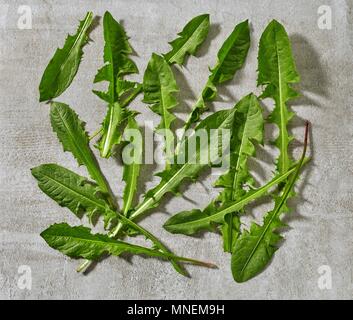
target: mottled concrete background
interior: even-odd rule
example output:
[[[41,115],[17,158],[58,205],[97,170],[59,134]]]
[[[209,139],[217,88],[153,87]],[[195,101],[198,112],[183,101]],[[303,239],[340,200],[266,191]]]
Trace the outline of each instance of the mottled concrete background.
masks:
[[[353,268],[352,136],[353,132],[352,103],[353,1],[329,1],[263,1],[210,0],[206,1],[177,0],[121,1],[8,1],[0,0],[0,88],[1,104],[0,125],[1,129],[0,176],[0,298],[7,299],[104,299],[140,299],[246,299],[296,299],[353,298]],[[198,58],[190,57],[184,70],[175,72],[181,89],[178,117],[182,119],[206,80],[208,73],[207,66],[213,66],[219,46],[236,24],[249,17],[252,27],[252,45],[245,68],[227,85],[221,89],[221,99],[214,104],[215,109],[227,108],[249,91],[261,92],[256,87],[257,45],[261,32],[273,17],[284,23],[291,39],[295,58],[302,78],[300,86],[302,97],[294,102],[293,108],[300,116],[294,122],[293,131],[300,140],[303,135],[303,118],[312,121],[311,150],[314,160],[304,173],[299,192],[300,199],[294,202],[295,212],[287,221],[291,228],[285,231],[286,240],[265,272],[245,284],[235,284],[230,273],[230,256],[222,252],[222,243],[218,234],[206,234],[199,239],[168,234],[161,227],[168,216],[180,210],[203,206],[218,192],[211,187],[214,176],[204,175],[203,182],[185,186],[184,191],[185,198],[170,198],[149,217],[143,220],[143,225],[153,231],[178,254],[197,257],[217,263],[218,271],[189,266],[192,279],[184,278],[175,273],[169,264],[158,260],[135,257],[128,259],[110,258],[103,261],[87,277],[74,272],[78,263],[49,248],[39,236],[40,232],[52,223],[64,221],[74,224],[80,223],[67,209],[61,208],[39,191],[30,173],[31,167],[48,162],[57,162],[85,175],[84,168],[78,168],[70,153],[64,153],[51,129],[48,117],[48,106],[38,103],[38,85],[43,71],[55,49],[62,45],[66,34],[75,30],[78,20],[83,17],[88,9],[101,17],[106,9],[125,26],[136,53],[135,59],[142,74],[152,52],[167,52],[168,43],[191,17],[206,12],[211,14],[212,25],[209,38],[200,51]],[[97,128],[105,112],[105,105],[91,93],[92,81],[98,67],[102,65],[102,28],[100,24],[91,34],[93,42],[84,49],[85,55],[77,76],[68,91],[58,99],[71,105],[87,123],[87,128],[91,133]],[[270,177],[275,149],[267,147],[258,151],[261,160],[251,162],[259,182]],[[116,194],[122,193],[121,170],[114,159],[100,162]],[[17,26],[19,5],[30,5],[33,17],[33,27],[29,30],[20,30]],[[323,30],[318,27],[318,7],[328,4],[332,10],[332,30]],[[20,265],[30,266],[32,274],[32,290],[20,289],[18,285]],[[332,272],[332,289],[320,290],[318,267],[328,265]],[[153,186],[159,179],[151,180],[152,166],[144,169],[141,184],[142,189]],[[139,100],[132,105],[143,114],[138,119],[158,120]],[[258,218],[272,204],[264,202],[253,207],[253,214]],[[268,138],[275,134],[273,127],[267,125]],[[267,110],[272,108],[272,101],[265,101]]]

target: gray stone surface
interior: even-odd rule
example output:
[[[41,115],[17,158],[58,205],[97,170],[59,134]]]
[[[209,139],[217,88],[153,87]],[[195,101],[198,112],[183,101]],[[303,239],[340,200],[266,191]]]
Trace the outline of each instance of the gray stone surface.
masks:
[[[0,133],[0,298],[7,299],[104,299],[139,299],[190,299],[194,298],[209,299],[295,299],[352,298],[353,289],[352,274],[353,249],[352,154],[352,80],[353,24],[352,1],[278,1],[243,1],[227,0],[199,1],[182,0],[166,1],[116,1],[25,1],[31,8],[33,16],[33,27],[30,31],[17,29],[18,8],[24,1],[7,1],[0,0],[0,94],[1,98]],[[169,264],[158,260],[134,257],[129,260],[110,258],[105,260],[86,276],[74,272],[78,263],[49,248],[38,234],[51,223],[65,221],[74,224],[79,223],[68,210],[59,207],[38,189],[29,169],[41,163],[56,162],[85,175],[84,167],[78,168],[71,155],[64,152],[50,128],[47,105],[38,103],[38,85],[43,71],[56,47],[61,46],[67,33],[73,32],[78,21],[88,9],[101,16],[107,9],[124,24],[137,54],[135,58],[142,75],[152,51],[167,52],[168,43],[190,18],[201,13],[210,12],[212,21],[210,36],[197,58],[190,58],[182,73],[177,71],[177,79],[181,88],[179,118],[184,117],[195,96],[207,78],[207,65],[214,65],[216,52],[223,40],[237,22],[249,18],[252,25],[252,45],[246,66],[235,79],[221,90],[221,99],[214,104],[215,109],[228,108],[244,94],[250,91],[260,92],[256,85],[257,45],[261,33],[268,22],[274,17],[284,23],[291,39],[298,68],[302,78],[300,89],[303,96],[292,106],[299,116],[294,122],[293,131],[300,139],[303,134],[303,118],[312,121],[311,148],[313,162],[307,168],[300,186],[300,199],[293,203],[295,211],[287,220],[291,228],[284,232],[286,239],[270,265],[261,275],[244,284],[235,284],[230,273],[230,256],[222,252],[222,243],[218,234],[206,234],[198,239],[168,234],[161,227],[167,216],[181,210],[196,207],[188,198],[203,206],[218,192],[211,187],[214,176],[205,176],[203,182],[185,186],[184,190],[185,198],[170,198],[149,217],[143,220],[143,225],[155,233],[177,253],[215,262],[219,267],[218,271],[189,266],[192,279],[177,275]],[[105,105],[91,93],[93,78],[98,67],[102,65],[102,28],[100,24],[91,34],[93,42],[85,48],[85,55],[77,76],[69,89],[59,100],[69,103],[87,123],[87,129],[92,133],[103,119]],[[101,162],[115,193],[122,193],[121,169],[113,159]],[[264,175],[253,162],[253,166],[260,182],[269,177],[273,168],[272,156],[276,152],[272,147],[259,150],[260,163],[268,171]],[[332,30],[320,30],[317,25],[318,7],[326,3],[332,7]],[[328,264],[332,271],[332,290],[321,290],[318,286],[318,267]],[[32,271],[32,288],[21,290],[17,284],[19,276],[18,269],[20,265],[29,265]],[[158,120],[139,100],[133,106],[143,114],[138,119]],[[143,188],[153,186],[158,180],[151,178],[152,166],[143,171]],[[252,208],[257,219],[270,205],[270,201]],[[275,134],[271,126],[267,126],[268,138]],[[272,108],[272,101],[265,101],[268,110]]]

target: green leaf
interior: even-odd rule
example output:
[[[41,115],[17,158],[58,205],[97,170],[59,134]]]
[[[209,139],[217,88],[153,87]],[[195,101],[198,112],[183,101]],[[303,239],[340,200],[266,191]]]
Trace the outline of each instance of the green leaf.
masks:
[[[294,172],[296,168],[294,166],[284,174],[278,175],[265,185],[255,190],[250,191],[238,200],[231,202],[219,207],[212,203],[203,211],[198,209],[197,210],[185,211],[178,213],[167,220],[164,227],[168,232],[188,235],[192,235],[202,230],[212,230],[212,224],[216,223],[219,224],[224,223],[225,216],[230,213],[234,213],[238,212],[251,202],[267,194],[271,188],[284,181],[288,178],[288,176]]]
[[[98,142],[97,146],[100,151],[100,155],[105,158],[109,158],[112,154],[112,150],[114,146],[120,143],[123,130],[124,119],[125,120],[134,113],[126,111],[126,107],[131,101],[141,90],[141,86],[134,82],[125,80],[124,76],[128,74],[139,73],[135,63],[129,57],[133,51],[128,41],[128,37],[124,29],[112,16],[109,12],[105,12],[103,20],[104,38],[105,42],[104,51],[104,59],[105,65],[99,70],[95,77],[94,82],[109,81],[108,90],[105,92],[93,90],[95,94],[105,101],[109,103],[108,110],[102,125],[101,132],[101,136]],[[124,99],[127,94],[131,95]]]
[[[280,219],[281,214],[290,211],[286,203],[291,193],[300,171],[305,161],[305,155],[307,146],[308,130],[308,123],[306,129],[304,147],[301,158],[290,178],[286,183],[281,196],[276,196],[274,209],[265,215],[263,225],[261,226],[255,223],[252,223],[249,231],[244,231],[240,237],[235,242],[231,263],[232,272],[234,280],[238,282],[243,282],[248,280],[262,271],[270,261],[275,252],[278,248],[278,243],[282,238],[276,231],[285,225]]]
[[[65,41],[65,43],[62,49],[57,49],[53,57],[50,61],[44,72],[39,87],[40,95],[39,102],[50,100],[62,94],[70,85],[78,70],[83,54],[82,48],[88,41],[88,31],[93,19],[93,12],[88,12],[85,18],[80,23],[75,35],[68,35]]]
[[[210,74],[206,84],[200,96],[194,105],[190,114],[184,126],[184,131],[190,128],[194,123],[198,122],[202,113],[207,109],[206,102],[214,100],[217,94],[217,86],[224,82],[232,79],[237,71],[243,67],[250,45],[250,33],[248,21],[247,20],[238,24],[223,44],[217,54],[218,60],[216,65],[210,70]]]
[[[254,94],[249,94],[237,103],[235,107],[236,110],[234,118],[234,128],[231,140],[230,169],[226,173],[220,176],[215,185],[224,189],[218,198],[222,203],[226,203],[229,201],[233,201],[239,198],[245,194],[244,185],[253,185],[253,179],[249,172],[247,164],[248,158],[255,155],[255,146],[253,142],[262,143],[263,139],[263,135],[264,123],[262,114],[262,110],[257,98]]]
[[[141,146],[138,145],[139,141],[130,142],[132,157],[132,163],[124,163],[123,176],[123,180],[125,181],[125,185],[123,197],[124,204],[123,207],[123,212],[125,216],[126,216],[133,205],[133,201],[136,193],[137,187],[138,178],[140,173],[141,162],[142,150]],[[138,125],[136,121],[132,116],[128,120],[127,130],[128,129],[140,130]],[[124,147],[128,148],[129,146]]]
[[[279,137],[274,141],[280,152],[277,162],[277,169],[279,173],[284,173],[291,165],[291,161],[288,154],[288,145],[292,139],[288,133],[287,127],[288,123],[294,114],[288,110],[286,104],[289,100],[298,96],[298,93],[292,89],[291,84],[299,82],[299,76],[297,72],[292,54],[290,42],[287,34],[283,26],[275,20],[272,20],[263,33],[260,40],[258,58],[258,77],[257,81],[258,85],[263,85],[265,88],[261,98],[271,97],[275,102],[275,107],[269,118],[270,121],[278,126],[279,130]]]
[[[161,130],[165,133],[165,146],[166,158],[169,158],[172,153],[173,142],[170,136],[169,131],[171,124],[176,118],[170,111],[172,109],[178,104],[174,94],[179,91],[172,71],[169,65],[165,59],[157,54],[153,53],[144,74],[143,83],[144,98],[143,102],[151,104],[151,110],[162,117],[159,125],[154,129]]]
[[[201,170],[209,165],[209,163],[204,163],[196,160],[204,150],[208,150],[212,154],[218,154],[211,149],[215,149],[218,151],[219,146],[210,144],[209,141],[200,141],[200,147],[195,150],[197,151],[189,155],[185,155],[186,162],[180,165],[176,162],[162,172],[156,175],[161,177],[160,183],[155,187],[147,192],[143,201],[130,216],[131,219],[135,219],[143,214],[148,210],[158,205],[159,202],[164,195],[169,192],[177,193],[180,184],[186,179],[196,179]],[[227,129],[232,130],[233,124],[233,120],[235,109],[228,110],[223,110],[214,113],[205,119],[196,127],[195,131],[202,129],[209,131],[212,129]],[[186,144],[195,137],[188,137],[185,144]],[[185,148],[182,148],[183,153]]]
[[[125,252],[128,253],[160,258],[173,261],[187,262],[211,268],[215,268],[215,265],[197,260],[184,257],[177,256],[168,252],[163,252],[158,250],[129,243],[113,239],[106,235],[100,234],[92,234],[89,228],[82,226],[71,226],[66,223],[60,223],[52,225],[40,234],[42,238],[46,241],[49,246],[72,258],[84,258],[90,260],[97,260],[104,254],[109,254],[117,256]]]
[[[246,20],[235,26],[235,27],[218,52],[217,56],[218,58],[218,62],[211,71],[211,74],[208,81],[208,87],[214,92],[210,95],[206,95],[207,99],[213,97],[216,93],[216,91],[213,91],[215,86],[224,82],[232,79],[237,71],[242,67],[245,61],[250,45],[250,32],[248,20]],[[205,92],[202,94],[206,94]]]
[[[64,151],[70,151],[76,159],[79,165],[85,165],[89,174],[97,183],[100,188],[101,192],[108,194],[110,193],[109,187],[89,146],[89,139],[84,127],[84,123],[79,119],[77,114],[66,104],[57,102],[52,102],[50,112],[51,125],[63,146]]]
[[[170,44],[172,47],[171,51],[164,55],[165,59],[171,64],[175,63],[182,66],[187,55],[195,55],[196,51],[206,38],[208,34],[210,23],[209,18],[209,14],[203,14],[193,18],[193,19],[188,22],[180,33],[178,33],[179,37],[176,39],[170,42]]]
[[[174,94],[179,91],[172,71],[169,65],[164,58],[154,53],[153,53],[145,72],[143,80],[144,102],[152,105],[151,110],[161,116],[161,121],[156,129],[170,129],[171,122],[175,120],[175,116],[169,111],[177,105],[177,101]]]
[[[105,42],[104,51],[104,59],[105,65],[99,70],[95,77],[94,82],[95,83],[103,81],[109,81],[109,86],[107,92],[94,91],[99,97],[111,104],[117,103],[119,96],[126,91],[119,90],[119,83],[123,78],[124,75],[139,72],[135,64],[128,56],[132,53],[132,49],[128,41],[128,38],[124,29],[112,16],[109,12],[105,12],[103,20],[104,38]]]
[[[276,244],[283,238],[273,231],[279,228],[285,226],[280,220],[278,216],[280,213],[287,212],[288,208],[284,205],[279,205],[279,199],[276,199],[276,208],[265,216],[263,225],[261,226],[253,222],[249,231],[244,230],[241,236],[235,241],[231,265],[233,277],[236,282],[245,282],[262,271],[269,262],[277,249]]]
[[[135,254],[144,254],[149,256],[167,259],[171,258],[178,259],[178,257],[171,254],[164,253],[160,251],[112,239],[106,235],[100,234],[92,234],[89,228],[81,226],[72,227],[66,223],[61,223],[52,225],[41,233],[41,237],[47,242],[49,246],[72,258],[84,258],[90,260],[95,260],[105,253],[117,256],[124,252]]]
[[[83,177],[67,169],[56,164],[44,164],[31,169],[32,174],[38,181],[38,185],[41,190],[61,206],[70,209],[80,219],[85,212],[91,220],[95,214],[101,214],[105,215],[109,209],[109,204],[102,198],[97,195],[97,186]]]

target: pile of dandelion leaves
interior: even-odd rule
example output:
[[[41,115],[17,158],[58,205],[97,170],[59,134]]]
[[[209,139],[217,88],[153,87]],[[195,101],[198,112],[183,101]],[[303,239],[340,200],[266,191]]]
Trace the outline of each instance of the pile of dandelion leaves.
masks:
[[[193,154],[187,154],[186,147],[198,130],[226,129],[230,132],[229,147],[229,165],[214,184],[221,191],[205,208],[179,212],[167,220],[162,227],[174,234],[193,235],[201,231],[218,232],[222,234],[224,251],[231,254],[231,269],[234,280],[238,282],[246,281],[259,273],[269,264],[281,238],[278,230],[284,226],[280,216],[289,211],[287,204],[289,198],[294,196],[294,185],[304,164],[309,160],[306,156],[308,129],[307,124],[302,157],[296,161],[291,158],[288,149],[289,144],[293,138],[288,134],[288,125],[294,114],[288,109],[287,102],[299,96],[291,85],[300,81],[292,55],[290,42],[283,26],[275,20],[271,21],[261,36],[258,53],[258,74],[257,85],[264,89],[260,96],[250,93],[238,101],[233,107],[204,116],[210,102],[216,100],[219,86],[233,79],[238,70],[244,66],[250,46],[250,28],[247,20],[236,25],[219,49],[215,65],[209,69],[209,75],[185,122],[175,143],[165,135],[164,144],[165,168],[158,175],[160,182],[145,193],[142,201],[138,202],[139,179],[141,168],[142,147],[125,137],[128,130],[142,130],[135,116],[139,114],[130,107],[137,97],[143,95],[142,101],[161,119],[155,130],[163,133],[174,129],[176,117],[173,113],[177,107],[179,86],[175,78],[175,65],[183,66],[188,56],[196,58],[198,51],[208,36],[210,21],[208,14],[202,14],[189,21],[170,44],[170,51],[163,54],[153,53],[147,65],[141,82],[128,80],[128,75],[138,74],[139,70],[132,58],[133,51],[124,28],[109,12],[104,13],[103,21],[104,49],[102,66],[97,72],[92,82],[106,82],[106,91],[92,90],[106,106],[106,115],[96,133],[90,137],[85,129],[85,124],[70,106],[56,100],[71,84],[78,70],[83,54],[83,47],[88,44],[94,14],[89,11],[79,25],[74,35],[68,35],[62,48],[56,50],[44,72],[39,87],[40,101],[50,104],[50,120],[52,128],[64,150],[71,153],[78,165],[86,168],[88,176],[84,177],[55,163],[45,164],[31,169],[40,189],[61,206],[70,210],[80,219],[85,215],[90,226],[71,226],[66,223],[53,224],[41,233],[41,237],[53,248],[70,257],[85,259],[77,270],[86,272],[90,265],[104,255],[136,254],[168,260],[179,274],[186,275],[185,263],[214,268],[214,264],[175,254],[150,232],[137,223],[153,208],[157,207],[166,193],[179,194],[179,188],[184,182],[197,179],[204,169],[213,165],[211,159],[203,163],[188,160],[198,158],[208,148],[216,155],[218,146],[202,142]],[[248,167],[248,160],[256,155],[256,147],[264,142],[264,127],[266,120],[278,126],[278,136],[274,143],[279,152],[274,176],[262,186],[257,186]],[[100,156],[105,159],[124,150],[116,146],[132,147],[134,161],[122,164],[124,189],[121,197],[122,205],[118,204],[90,146],[94,140]],[[247,205],[267,195],[272,195],[274,204],[272,210],[265,214],[261,225],[253,222],[248,229],[242,227],[242,218],[247,212]],[[264,120],[261,99],[272,98],[275,106],[268,119]],[[137,235],[146,237],[146,245],[138,245],[125,240]],[[91,229],[97,221],[103,221],[105,233],[94,233]],[[173,160],[182,155],[188,159],[182,163]],[[185,134],[193,129],[194,134]]]

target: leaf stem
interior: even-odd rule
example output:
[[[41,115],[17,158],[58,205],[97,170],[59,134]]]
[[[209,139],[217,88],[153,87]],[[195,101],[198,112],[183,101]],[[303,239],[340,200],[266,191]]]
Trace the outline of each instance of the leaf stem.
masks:
[[[193,122],[193,119],[192,121],[194,111],[196,110],[200,103],[203,103],[203,94],[201,94],[194,105],[193,106],[191,111],[187,119],[182,128],[181,138],[179,139],[178,140],[175,150],[175,154],[177,155],[179,154],[181,145],[184,140],[186,136],[186,132],[191,126]],[[203,88],[205,89],[201,92],[203,93],[206,88]]]
[[[107,194],[107,199],[111,208],[114,209],[117,207],[110,187],[100,168],[97,163],[97,166],[93,168],[92,166],[92,169],[95,170],[91,172],[94,173],[94,179],[97,183],[98,185],[101,189],[101,191]],[[94,160],[95,162],[96,160],[92,152],[92,156]],[[88,167],[88,162],[87,165]]]
[[[86,260],[81,264],[80,264],[78,268],[75,270],[78,272],[85,272],[93,262],[92,260]]]
[[[91,141],[93,139],[99,134],[103,131],[101,127],[100,129],[95,131],[92,136],[89,137],[89,141]]]

